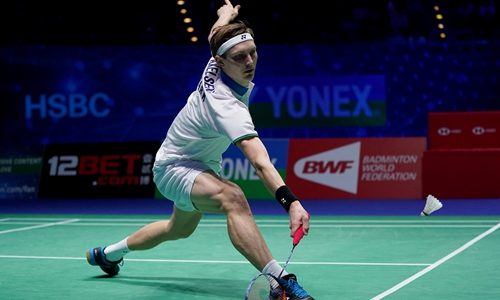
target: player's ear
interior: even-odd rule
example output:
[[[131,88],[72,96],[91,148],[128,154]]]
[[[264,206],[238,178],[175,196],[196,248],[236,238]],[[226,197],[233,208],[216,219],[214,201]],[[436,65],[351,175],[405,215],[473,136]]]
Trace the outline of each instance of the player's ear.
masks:
[[[215,58],[216,61],[218,66],[221,67],[225,66],[224,65],[224,63],[222,59],[219,55],[216,55]]]

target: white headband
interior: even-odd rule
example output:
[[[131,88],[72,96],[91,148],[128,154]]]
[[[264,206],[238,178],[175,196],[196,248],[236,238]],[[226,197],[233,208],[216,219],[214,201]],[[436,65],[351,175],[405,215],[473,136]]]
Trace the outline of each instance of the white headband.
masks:
[[[221,45],[217,52],[217,55],[222,55],[228,50],[237,44],[249,40],[253,40],[252,35],[248,33],[244,33],[239,35],[235,36],[227,41]]]

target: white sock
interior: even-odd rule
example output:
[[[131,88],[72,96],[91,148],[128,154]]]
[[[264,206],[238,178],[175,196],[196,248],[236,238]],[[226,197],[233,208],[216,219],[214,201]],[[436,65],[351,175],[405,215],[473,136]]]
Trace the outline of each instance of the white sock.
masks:
[[[104,249],[104,253],[106,256],[106,260],[111,261],[109,262],[114,262],[119,260],[128,253],[132,251],[127,247],[127,241],[128,237],[115,244],[108,246]]]
[[[289,274],[277,263],[277,261],[273,259],[266,265],[262,271],[262,273],[267,273],[272,275],[276,277],[277,278],[282,277]],[[274,289],[275,288],[277,287],[272,284],[276,282],[275,281],[272,277],[268,276],[267,277]]]

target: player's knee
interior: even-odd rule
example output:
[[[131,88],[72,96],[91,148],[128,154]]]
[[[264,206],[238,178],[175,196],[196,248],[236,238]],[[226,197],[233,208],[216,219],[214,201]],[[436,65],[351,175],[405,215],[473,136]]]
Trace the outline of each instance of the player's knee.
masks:
[[[176,239],[185,239],[192,235],[192,234],[194,231],[195,230],[192,230],[188,231],[184,231],[180,232],[176,235]]]
[[[225,190],[225,194],[224,199],[227,199],[222,204],[222,210],[226,212],[238,210],[236,211],[245,211],[249,210],[249,205],[244,193],[239,186],[235,185],[231,185]]]
[[[195,230],[186,229],[182,229],[182,230],[171,231],[167,234],[164,236],[164,240],[174,240],[185,239],[192,235],[192,234]]]

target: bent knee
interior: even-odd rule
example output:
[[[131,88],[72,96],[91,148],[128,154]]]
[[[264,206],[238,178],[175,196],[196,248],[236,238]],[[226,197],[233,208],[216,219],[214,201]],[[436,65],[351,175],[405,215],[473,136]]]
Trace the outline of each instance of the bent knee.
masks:
[[[175,238],[178,239],[184,239],[190,237],[194,231],[188,231],[184,232],[179,232],[176,236]]]
[[[193,234],[194,230],[177,230],[179,231],[171,232],[168,235],[168,240],[172,240],[185,239],[189,237]]]
[[[238,185],[233,184],[226,187],[223,192],[224,194],[222,198],[223,199],[222,203],[221,210],[225,212],[237,210],[242,211],[247,211],[250,209],[246,198],[244,193]]]

